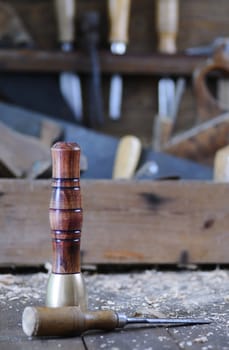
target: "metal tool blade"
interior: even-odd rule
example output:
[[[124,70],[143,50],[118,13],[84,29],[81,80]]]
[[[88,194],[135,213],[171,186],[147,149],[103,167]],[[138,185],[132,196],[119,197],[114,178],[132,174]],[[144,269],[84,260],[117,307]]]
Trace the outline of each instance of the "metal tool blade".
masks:
[[[123,87],[123,81],[121,75],[117,74],[116,74],[112,76],[110,84],[109,106],[109,115],[112,120],[117,120],[120,118],[121,114],[122,95]]]
[[[135,317],[137,318],[127,318],[127,322],[128,324],[145,323],[151,324],[156,326],[165,325],[171,325],[175,326],[186,325],[208,324],[212,322],[211,321],[204,319],[184,319],[186,318],[180,319],[172,319],[167,318],[163,319],[151,318],[139,318]]]
[[[82,105],[82,101],[81,86],[79,76],[71,72],[62,72],[59,77],[60,85],[61,92],[66,102],[69,106],[75,118],[78,122],[82,122],[82,112],[83,108]]]
[[[166,93],[167,111],[167,116],[170,118],[172,118],[172,113],[174,104],[175,96],[175,83],[173,79],[168,79],[170,78],[166,79]]]
[[[226,50],[228,50],[228,37],[219,37],[215,39],[209,44],[195,47],[193,47],[187,48],[185,51],[186,54],[195,56],[196,55],[202,55],[211,56],[216,48],[224,44],[226,45]]]
[[[166,79],[163,78],[159,80],[158,85],[158,115],[163,116],[167,116],[168,111],[167,110],[167,102],[166,85]]]

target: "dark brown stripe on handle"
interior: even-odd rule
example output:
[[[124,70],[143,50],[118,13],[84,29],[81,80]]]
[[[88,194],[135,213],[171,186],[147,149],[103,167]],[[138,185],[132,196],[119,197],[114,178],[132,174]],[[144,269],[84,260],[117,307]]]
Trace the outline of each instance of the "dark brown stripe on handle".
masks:
[[[79,273],[80,271],[80,239],[72,240],[74,239],[66,239],[62,240],[58,239],[52,240],[54,254],[53,265],[53,272],[57,274],[70,274]]]
[[[62,274],[80,273],[80,241],[83,215],[83,211],[81,207],[81,202],[80,181],[79,177],[80,173],[80,147],[74,143],[68,143],[58,142],[51,149],[52,153],[53,171],[52,190],[50,202],[49,217],[52,236],[53,258],[53,273]]]
[[[63,179],[53,178],[52,181],[52,187],[63,188],[72,188],[79,187],[80,185],[80,180],[79,178],[67,179]]]

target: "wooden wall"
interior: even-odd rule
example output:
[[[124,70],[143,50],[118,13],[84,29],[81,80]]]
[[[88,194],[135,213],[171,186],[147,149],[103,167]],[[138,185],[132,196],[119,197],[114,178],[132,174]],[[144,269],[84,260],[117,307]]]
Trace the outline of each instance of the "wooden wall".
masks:
[[[151,144],[153,122],[157,109],[157,83],[160,76],[156,74],[147,76],[124,74],[124,81],[123,113],[121,121],[115,122],[110,121],[107,116],[105,125],[99,130],[119,137],[127,133],[133,133],[140,137],[147,145]],[[181,51],[188,47],[210,43],[215,37],[228,35],[229,29],[229,0],[180,0],[180,20],[178,40],[178,50]],[[45,49],[56,49],[56,26],[53,8],[53,2],[50,0],[9,0],[8,2],[15,6],[34,38],[38,48]],[[129,52],[145,54],[155,53],[157,48],[157,42],[155,30],[155,0],[132,0],[131,18],[130,25],[130,33]],[[195,114],[195,100],[192,89],[191,77],[187,77],[189,83],[182,102],[179,117],[178,129],[186,128],[192,125]],[[78,13],[79,17],[83,12],[90,10],[98,10],[101,14],[102,22],[101,37],[101,49],[107,48],[107,40],[106,35],[107,31],[106,0],[78,0]],[[103,74],[103,90],[106,116],[108,110],[108,100],[109,74]],[[84,84],[84,76],[82,75],[82,81]]]

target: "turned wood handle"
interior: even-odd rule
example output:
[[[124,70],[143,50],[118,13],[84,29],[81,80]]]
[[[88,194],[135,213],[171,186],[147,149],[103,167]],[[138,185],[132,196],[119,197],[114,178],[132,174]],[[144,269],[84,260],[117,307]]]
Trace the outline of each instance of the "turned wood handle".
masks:
[[[142,147],[141,142],[138,138],[132,135],[127,135],[123,137],[122,137],[119,143],[116,154],[112,177],[114,179],[130,179],[134,174],[140,158],[141,152]]]
[[[214,175],[213,177],[214,181],[223,182],[229,182],[229,147],[228,145],[220,149],[215,153],[214,162]]]
[[[74,307],[57,307],[53,308],[41,307],[26,307],[23,313],[22,322],[23,329],[26,335],[31,336],[71,336],[79,334],[90,329],[111,330],[115,329],[118,325],[118,316],[114,310],[108,310],[89,312],[82,312],[79,306]]]
[[[63,274],[68,273],[80,273],[80,242],[82,222],[82,216],[80,184],[80,147],[75,143],[70,143],[58,142],[51,148],[53,168],[52,190],[49,213],[50,224],[52,236],[53,254],[53,273],[59,273]]]
[[[108,0],[108,11],[110,22],[110,29],[109,40],[112,44],[112,42],[117,42],[128,43],[128,29],[129,25],[130,9],[130,0]]]
[[[57,21],[58,31],[58,38],[61,44],[62,43],[71,43],[74,41],[75,35],[75,25],[74,20],[75,22],[76,6],[76,0],[54,0],[55,9]]]
[[[158,34],[158,48],[159,52],[171,54],[175,53],[177,51],[176,42],[177,35],[178,29],[179,5],[179,0],[157,0],[156,7],[156,27]]]

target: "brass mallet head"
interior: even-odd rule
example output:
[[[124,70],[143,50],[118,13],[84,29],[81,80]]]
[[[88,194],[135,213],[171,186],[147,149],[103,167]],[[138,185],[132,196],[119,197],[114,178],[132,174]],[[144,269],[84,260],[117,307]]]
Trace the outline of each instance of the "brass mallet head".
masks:
[[[84,280],[81,273],[80,258],[80,246],[83,211],[81,205],[80,178],[80,147],[75,143],[57,142],[51,149],[53,169],[52,170],[52,189],[49,212],[50,225],[52,237],[53,257],[52,272],[49,279],[47,288],[46,305],[50,307],[71,306],[79,305],[83,311],[87,309],[87,295]]]

